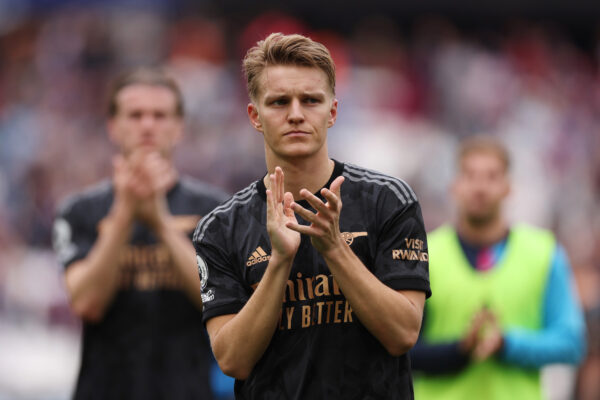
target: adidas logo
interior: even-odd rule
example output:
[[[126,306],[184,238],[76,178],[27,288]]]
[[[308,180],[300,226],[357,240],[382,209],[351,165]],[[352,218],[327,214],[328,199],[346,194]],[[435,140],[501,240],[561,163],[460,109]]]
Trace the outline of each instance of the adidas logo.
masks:
[[[250,256],[247,261],[246,264],[247,267],[266,261],[270,260],[270,255],[268,255],[260,246],[256,248],[256,249]]]

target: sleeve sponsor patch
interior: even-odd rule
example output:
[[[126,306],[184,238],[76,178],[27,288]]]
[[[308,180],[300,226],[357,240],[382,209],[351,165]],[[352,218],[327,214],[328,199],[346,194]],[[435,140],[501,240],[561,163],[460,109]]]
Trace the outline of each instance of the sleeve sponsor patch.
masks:
[[[392,259],[396,260],[417,261],[428,261],[428,253],[424,249],[424,241],[419,239],[413,238],[405,238],[404,240],[405,248],[401,249],[392,249]]]

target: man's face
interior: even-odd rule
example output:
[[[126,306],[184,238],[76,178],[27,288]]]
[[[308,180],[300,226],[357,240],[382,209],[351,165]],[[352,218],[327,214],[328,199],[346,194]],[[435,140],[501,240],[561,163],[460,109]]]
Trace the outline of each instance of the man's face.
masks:
[[[470,224],[477,226],[485,225],[493,220],[500,214],[502,202],[507,196],[510,190],[507,174],[502,160],[494,152],[473,152],[467,155],[461,160],[458,174],[452,188],[454,196],[458,206],[458,210],[461,218],[465,218]]]
[[[166,157],[170,157],[174,147],[181,137],[183,126],[181,118],[176,112],[176,96],[171,90],[163,86],[143,84],[133,84],[122,88],[116,96],[117,112],[109,121],[108,129],[113,142],[118,145],[126,157],[136,150],[141,150],[150,152],[156,151]]]
[[[321,152],[327,152],[326,140],[327,136],[327,129],[334,125],[337,115],[337,101],[334,97],[328,83],[326,74],[318,68],[279,65],[266,67],[260,77],[258,93],[254,102],[248,105],[248,112],[252,125],[259,131],[263,133],[267,160],[286,160],[309,157]]]

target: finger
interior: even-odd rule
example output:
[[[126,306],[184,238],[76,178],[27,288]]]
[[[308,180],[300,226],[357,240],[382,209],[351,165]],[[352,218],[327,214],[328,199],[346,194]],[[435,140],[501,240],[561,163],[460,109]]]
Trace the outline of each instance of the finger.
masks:
[[[114,157],[112,161],[113,167],[113,176],[117,184],[123,183],[126,178],[127,171],[125,161],[122,156],[119,155]]]
[[[312,211],[308,210],[297,203],[293,202],[292,204],[291,202],[291,208],[295,213],[299,215],[305,220],[311,223],[316,223],[318,219],[316,214]]]
[[[162,192],[166,191],[176,179],[176,175],[174,169],[169,163],[162,159],[157,161],[153,167],[148,170],[148,173],[151,174],[150,178],[153,182],[156,190]]]
[[[479,325],[472,324],[469,328],[466,337],[467,342],[471,345],[471,348],[474,344],[474,343],[479,331]]]
[[[485,311],[481,311],[477,313],[473,319],[472,324],[472,326],[475,331],[479,331],[483,325],[487,320],[487,314]]]
[[[154,152],[146,155],[142,164],[142,167],[144,170],[153,174],[158,174],[165,173],[169,168],[169,163],[161,156],[158,153]]]
[[[330,190],[339,198],[341,194],[341,187],[345,179],[343,176],[339,176],[331,183],[330,188]]]
[[[127,165],[131,173],[132,178],[138,180],[142,180],[146,181],[146,174],[143,162],[141,162],[141,156],[139,152],[135,152],[127,161]]]
[[[268,216],[274,209],[274,203],[273,194],[272,190],[268,189],[266,190],[267,204],[267,210]]]
[[[270,175],[271,191],[272,189],[274,205],[282,202],[283,198],[280,186],[280,177],[277,169],[276,169],[273,174]]]
[[[273,202],[272,206],[276,205],[274,204],[278,202],[279,202],[278,195],[279,190],[278,189],[277,181],[276,177],[276,173],[274,173],[269,175],[270,187],[270,188],[272,195],[272,202]]]
[[[310,226],[302,225],[296,222],[290,221],[285,224],[287,228],[305,235],[312,236],[321,236],[323,232],[319,229],[313,226],[312,227]]]
[[[481,345],[476,346],[472,354],[473,358],[476,360],[481,361],[485,359],[484,355],[485,351],[484,352],[483,344],[479,344]]]
[[[307,201],[314,209],[326,215],[330,215],[330,211],[326,204],[323,201],[306,189],[301,189],[300,192],[301,197]]]
[[[279,192],[278,193],[278,202],[282,202],[284,198],[284,175],[283,171],[280,167],[276,167],[276,170],[275,170],[277,178],[278,188]]]
[[[144,197],[149,197],[163,191],[165,172],[162,164],[157,154],[151,153],[144,153],[140,162],[136,167],[137,183],[143,190]]]
[[[472,329],[465,337],[462,342],[463,349],[467,352],[472,351],[473,351],[476,344],[477,338],[477,331],[476,331]]]
[[[172,179],[169,173],[164,173],[156,178],[154,182],[154,191],[158,194],[164,195],[167,191],[171,185]]]
[[[147,162],[157,163],[158,162],[164,161],[164,159],[157,151],[154,151],[150,152],[145,155],[146,161]]]
[[[140,169],[146,177],[146,178],[150,180],[154,180],[158,179],[168,173],[168,166],[159,159],[152,156],[148,156],[145,161],[141,166],[140,164]]]
[[[465,337],[465,347],[474,351],[474,346],[476,346],[477,339],[480,334],[483,324],[485,321],[484,316],[480,311],[471,319],[471,323],[469,329]]]
[[[284,192],[284,212],[285,216],[290,218],[294,217],[294,212],[292,208],[293,204],[293,196],[290,192],[286,192],[285,194]]]
[[[148,179],[148,175],[144,169],[142,164],[138,164],[134,165],[130,165],[129,167],[131,171],[131,176],[133,181],[134,180],[136,184],[148,185],[150,183]]]
[[[330,210],[337,213],[341,210],[341,198],[329,189],[324,188],[320,191],[323,196],[327,201],[326,205],[329,209]]]
[[[150,184],[142,177],[134,175],[131,181],[132,188],[134,192],[138,196],[144,198],[149,197],[152,192],[152,188]]]
[[[476,345],[474,350],[473,353],[474,358],[478,360],[482,360],[486,358],[489,351],[489,345],[490,347],[489,338],[484,338],[480,340],[479,340]]]
[[[128,166],[124,157],[120,155],[118,155],[112,158],[113,172],[113,180],[116,191],[127,190],[131,180],[131,174]]]
[[[483,342],[476,348],[475,355],[478,360],[484,360],[490,357],[493,353],[493,344],[490,340],[486,340]]]
[[[142,161],[146,153],[141,150],[143,149],[136,149],[129,155],[128,160],[127,160],[131,167],[137,167]]]
[[[147,197],[147,191],[145,187],[134,182],[135,183],[131,183],[130,188],[131,191],[138,200],[142,199]]]

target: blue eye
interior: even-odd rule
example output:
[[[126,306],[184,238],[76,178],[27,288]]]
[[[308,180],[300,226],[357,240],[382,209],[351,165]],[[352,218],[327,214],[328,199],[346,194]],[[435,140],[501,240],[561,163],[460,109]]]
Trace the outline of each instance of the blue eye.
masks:
[[[318,98],[314,97],[308,97],[304,99],[304,102],[308,104],[317,104],[321,102],[322,101]]]

